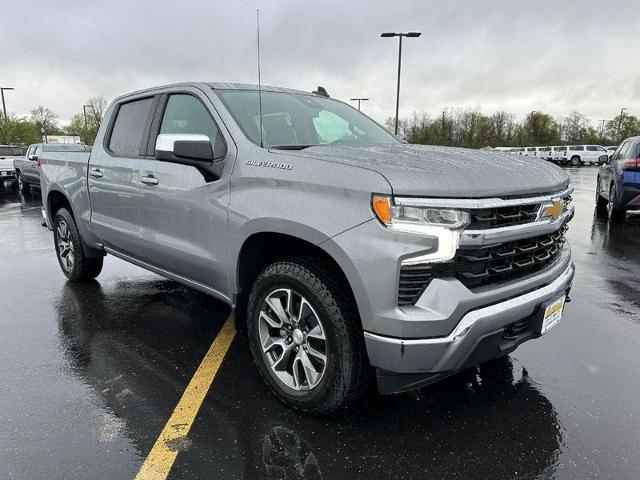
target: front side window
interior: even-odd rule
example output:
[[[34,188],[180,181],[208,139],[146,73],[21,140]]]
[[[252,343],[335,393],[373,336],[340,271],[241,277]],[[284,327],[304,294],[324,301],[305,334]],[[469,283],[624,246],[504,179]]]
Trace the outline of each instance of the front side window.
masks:
[[[301,147],[341,143],[350,144],[398,144],[398,140],[373,121],[355,109],[341,102],[321,96],[283,92],[262,92],[262,122],[260,121],[258,92],[254,90],[218,90],[217,93],[247,138],[260,146],[260,124],[262,123],[262,140],[265,147]]]
[[[588,151],[596,151],[598,150],[596,146],[587,146],[586,149]]]
[[[128,102],[120,105],[117,114],[111,133],[109,144],[109,149],[114,155],[125,157],[137,157],[141,156],[143,139],[146,131],[146,124],[149,117],[151,108],[153,104],[153,97]]]
[[[607,152],[607,149],[601,146],[598,146],[597,149],[597,151],[606,152]]]
[[[205,107],[196,97],[186,94],[174,94],[169,97],[165,110],[159,134],[202,134],[208,136],[212,142],[216,139],[218,131],[216,124]]]

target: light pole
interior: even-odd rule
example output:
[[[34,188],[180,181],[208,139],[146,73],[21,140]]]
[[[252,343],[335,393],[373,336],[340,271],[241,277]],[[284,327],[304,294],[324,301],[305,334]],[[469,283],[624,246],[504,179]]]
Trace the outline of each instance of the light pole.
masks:
[[[8,145],[10,143],[9,140],[9,128],[7,115],[5,102],[4,93],[5,90],[9,91],[11,90],[15,90],[15,88],[11,87],[0,87],[0,93],[2,100],[2,105],[4,118],[5,132],[5,139]]]
[[[620,115],[619,125],[618,130],[618,136],[619,140],[623,140],[619,137],[621,137],[621,129],[624,112],[628,109],[626,108],[621,108]]]
[[[357,101],[358,103],[358,109],[360,112],[361,108],[361,101],[367,101],[370,99],[368,98],[352,98],[349,100],[353,101]]]
[[[602,142],[604,138],[604,131],[605,127],[606,119],[600,119],[599,121],[601,122],[600,135],[600,141]]]
[[[421,36],[421,32],[408,32],[404,33],[392,32],[386,32],[381,34],[381,37],[385,38],[394,37],[398,37],[399,39],[398,71],[397,78],[396,106],[395,115],[395,134],[398,135],[398,123],[399,105],[400,85],[401,65],[402,45],[402,41],[403,37],[409,37],[413,38]]]
[[[84,129],[85,141],[87,141],[87,116],[86,109],[89,108],[93,109],[95,114],[95,110],[93,106],[91,105],[83,105],[84,125]]]

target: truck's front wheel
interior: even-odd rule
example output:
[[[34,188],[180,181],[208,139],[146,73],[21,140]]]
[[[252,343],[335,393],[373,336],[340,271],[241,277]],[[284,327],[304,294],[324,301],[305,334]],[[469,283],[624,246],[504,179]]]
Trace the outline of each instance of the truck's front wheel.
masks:
[[[336,274],[312,258],[302,257],[274,263],[265,268],[254,283],[248,303],[248,332],[251,349],[255,360],[265,381],[283,401],[297,409],[312,413],[325,414],[348,405],[364,392],[370,377],[370,368],[367,364],[362,335],[355,307],[342,282],[336,281]]]
[[[103,263],[103,257],[88,258],[83,249],[80,236],[74,219],[70,212],[65,208],[61,208],[55,215],[53,228],[55,245],[57,257],[61,268],[66,277],[73,281],[84,281],[93,279],[98,276],[101,271]]]

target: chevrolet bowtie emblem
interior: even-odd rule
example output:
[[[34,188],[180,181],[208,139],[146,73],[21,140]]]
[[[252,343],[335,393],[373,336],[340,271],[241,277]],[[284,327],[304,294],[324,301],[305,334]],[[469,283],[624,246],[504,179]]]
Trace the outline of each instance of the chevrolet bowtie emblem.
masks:
[[[563,202],[560,200],[555,200],[550,204],[546,204],[541,207],[541,211],[539,215],[539,219],[544,219],[549,218],[555,220],[559,218],[562,213],[563,209]]]

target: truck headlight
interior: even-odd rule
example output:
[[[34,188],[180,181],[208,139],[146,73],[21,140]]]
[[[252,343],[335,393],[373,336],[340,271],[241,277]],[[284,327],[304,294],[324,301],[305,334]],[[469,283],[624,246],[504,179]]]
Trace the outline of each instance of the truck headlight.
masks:
[[[469,224],[470,218],[468,212],[454,209],[430,207],[424,207],[400,205],[394,205],[391,196],[381,195],[372,195],[372,208],[378,219],[389,228],[400,232],[429,235],[433,233],[433,227],[445,228],[449,230],[460,230]]]

